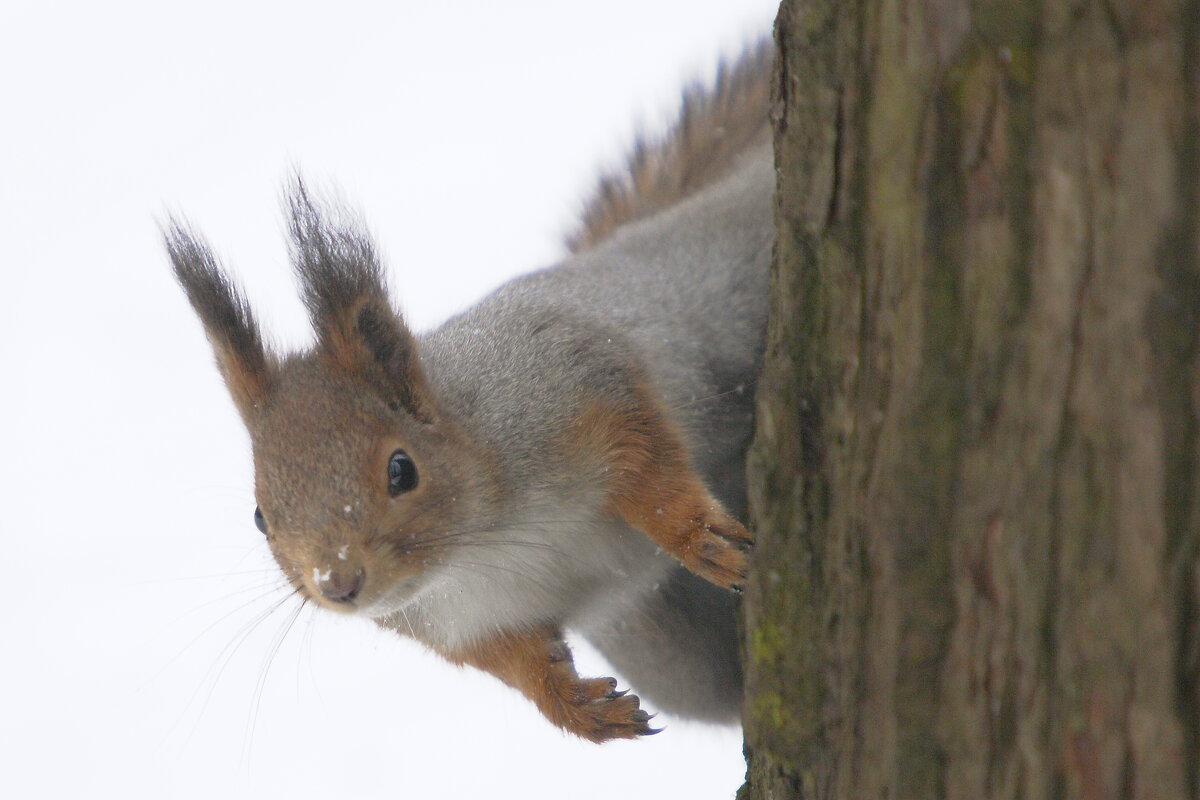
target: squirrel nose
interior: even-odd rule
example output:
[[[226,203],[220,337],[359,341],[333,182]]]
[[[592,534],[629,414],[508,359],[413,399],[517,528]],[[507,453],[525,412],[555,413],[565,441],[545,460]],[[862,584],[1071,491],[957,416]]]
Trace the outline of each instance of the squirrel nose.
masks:
[[[365,583],[365,572],[362,568],[352,569],[342,569],[332,568],[326,572],[322,573],[316,572],[316,582],[318,590],[325,599],[335,603],[348,603],[354,600],[360,593]]]

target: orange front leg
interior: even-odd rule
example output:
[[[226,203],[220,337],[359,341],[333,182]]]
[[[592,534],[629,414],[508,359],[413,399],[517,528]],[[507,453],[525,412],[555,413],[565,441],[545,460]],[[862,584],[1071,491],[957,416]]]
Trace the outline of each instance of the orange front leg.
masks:
[[[544,625],[526,633],[502,633],[467,647],[456,649],[438,649],[441,655],[457,665],[466,664],[488,672],[522,693],[532,701],[546,718],[564,730],[597,743],[620,738],[634,738],[659,732],[648,725],[652,715],[640,709],[638,697],[618,690],[614,678],[584,679],[574,669],[572,655],[558,628]]]
[[[573,427],[568,444],[574,453],[585,453],[592,462],[589,466],[606,486],[611,509],[677,559],[689,570],[718,586],[740,591],[744,583],[754,537],[713,498],[690,465],[682,436],[661,408],[649,386],[637,386],[629,403],[624,405],[598,404],[585,409]]]

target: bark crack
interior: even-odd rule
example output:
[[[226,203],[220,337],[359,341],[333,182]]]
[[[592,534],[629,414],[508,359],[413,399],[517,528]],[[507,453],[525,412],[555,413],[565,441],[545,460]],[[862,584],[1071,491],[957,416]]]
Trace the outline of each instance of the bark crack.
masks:
[[[832,175],[829,199],[825,223],[826,230],[833,228],[838,220],[839,212],[844,152],[845,124],[845,88],[838,90],[835,113],[834,128]]]

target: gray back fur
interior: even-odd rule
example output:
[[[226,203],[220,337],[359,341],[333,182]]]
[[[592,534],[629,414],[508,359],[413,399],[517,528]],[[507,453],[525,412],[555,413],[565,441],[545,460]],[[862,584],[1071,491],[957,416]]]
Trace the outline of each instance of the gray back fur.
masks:
[[[628,384],[629,364],[641,364],[686,435],[694,468],[731,512],[745,516],[744,452],[752,431],[752,396],[764,339],[768,269],[773,239],[773,162],[768,145],[743,153],[727,176],[675,206],[624,226],[602,242],[556,266],[515,280],[419,341],[422,362],[434,391],[477,439],[497,449],[510,493],[536,507],[536,495],[550,489],[560,495],[587,491],[545,455],[581,404]],[[644,557],[661,560],[661,569],[645,570],[609,598],[587,598],[582,587],[572,625],[608,657],[646,699],[666,710],[717,720],[737,718],[741,686],[733,596],[687,573],[670,559],[651,552]]]

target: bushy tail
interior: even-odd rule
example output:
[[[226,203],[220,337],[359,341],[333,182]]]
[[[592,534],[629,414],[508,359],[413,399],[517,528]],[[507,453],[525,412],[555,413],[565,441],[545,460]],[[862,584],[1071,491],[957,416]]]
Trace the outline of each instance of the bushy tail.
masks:
[[[573,254],[590,249],[610,235],[616,228],[679,202],[726,174],[740,154],[766,138],[768,131],[768,109],[774,49],[769,37],[748,46],[736,59],[719,63],[716,79],[711,85],[695,84],[684,91],[678,119],[660,139],[637,138],[624,168],[602,176],[592,197],[585,204],[579,228],[567,237],[567,244]]]

